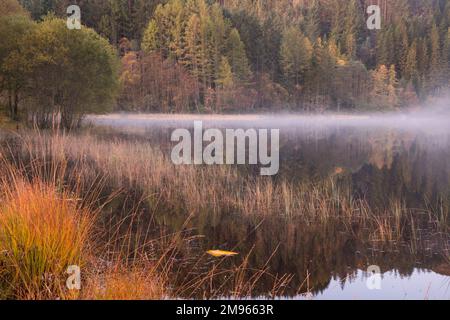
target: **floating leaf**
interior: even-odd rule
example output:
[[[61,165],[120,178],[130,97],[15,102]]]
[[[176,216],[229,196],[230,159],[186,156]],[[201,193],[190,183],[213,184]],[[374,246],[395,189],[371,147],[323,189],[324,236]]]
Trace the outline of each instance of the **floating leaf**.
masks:
[[[206,252],[215,257],[232,256],[239,254],[236,252],[220,250],[210,250]]]

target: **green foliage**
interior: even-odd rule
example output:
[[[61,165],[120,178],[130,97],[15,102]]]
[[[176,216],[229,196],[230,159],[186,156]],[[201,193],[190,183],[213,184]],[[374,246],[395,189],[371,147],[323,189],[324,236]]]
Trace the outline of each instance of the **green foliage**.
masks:
[[[286,82],[290,84],[297,85],[303,81],[303,76],[306,70],[310,67],[312,55],[312,46],[309,39],[304,36],[298,28],[290,27],[284,32],[280,52],[283,74]]]
[[[233,76],[231,67],[226,57],[222,57],[221,62],[219,67],[218,76],[216,82],[219,87],[223,89],[228,89],[232,87],[233,85]]]
[[[143,50],[145,53],[149,53],[155,51],[159,46],[157,41],[158,27],[155,20],[151,20],[148,25],[146,30],[145,30],[141,46]]]
[[[49,16],[31,30],[21,39],[18,50],[11,53],[5,60],[5,71],[10,74],[21,75],[25,81],[23,88],[24,96],[28,99],[24,101],[28,117],[43,127],[49,126],[57,113],[61,115],[62,123],[67,129],[77,125],[84,114],[107,111],[111,106],[117,84],[117,61],[115,53],[106,40],[102,38],[91,29],[69,30],[66,25],[66,21]]]
[[[18,108],[19,104],[19,95],[25,84],[25,79],[23,71],[12,69],[9,61],[12,56],[17,55],[25,35],[32,31],[35,25],[28,17],[21,15],[14,15],[9,16],[4,16],[0,18],[0,37],[2,41],[0,44],[0,93],[5,93],[7,97],[7,104],[9,116],[13,120],[19,120],[19,112]]]
[[[251,76],[251,71],[248,62],[245,50],[244,44],[241,40],[239,33],[237,29],[233,28],[230,32],[228,42],[228,56],[231,63],[231,67],[236,79],[240,81],[247,81]]]
[[[408,80],[416,79],[418,77],[417,62],[417,43],[415,40],[409,49],[409,50],[407,55],[405,67],[404,74],[405,79]]]

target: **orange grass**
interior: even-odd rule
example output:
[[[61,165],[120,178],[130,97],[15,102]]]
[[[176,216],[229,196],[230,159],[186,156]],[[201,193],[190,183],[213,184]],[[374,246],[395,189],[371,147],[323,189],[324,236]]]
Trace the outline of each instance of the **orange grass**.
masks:
[[[30,183],[19,178],[11,181],[3,181],[0,187],[2,194],[2,203],[0,207],[0,262],[2,266],[1,281],[5,291],[17,297],[26,299],[61,298],[65,295],[65,274],[68,266],[73,265],[83,266],[87,255],[89,235],[93,222],[93,217],[76,203],[72,196],[64,192],[57,192],[54,187],[37,181]]]
[[[154,268],[136,267],[127,268],[118,266],[113,269],[109,269],[105,272],[89,277],[86,281],[85,287],[83,290],[81,298],[91,300],[147,300],[164,299],[166,295],[166,283],[160,279],[154,272]]]

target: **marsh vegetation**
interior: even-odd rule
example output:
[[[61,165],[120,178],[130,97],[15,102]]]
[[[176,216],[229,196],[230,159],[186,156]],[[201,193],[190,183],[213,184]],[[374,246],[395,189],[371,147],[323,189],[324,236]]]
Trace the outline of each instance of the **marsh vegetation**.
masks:
[[[72,211],[83,220],[75,220],[81,227],[63,223],[69,234],[58,232],[41,244],[35,240],[42,232],[34,229],[27,231],[28,238],[17,238],[9,232],[2,239],[3,253],[12,250],[11,239],[16,239],[17,255],[6,254],[1,263],[23,267],[21,263],[8,260],[32,252],[23,244],[36,243],[33,247],[47,263],[33,275],[32,288],[26,280],[6,281],[10,297],[27,298],[151,298],[178,297],[215,298],[227,296],[242,297],[284,297],[327,296],[327,289],[334,279],[352,282],[364,277],[363,271],[370,265],[380,265],[382,272],[395,271],[402,276],[417,275],[417,269],[424,275],[449,275],[448,216],[450,195],[448,154],[450,150],[447,129],[434,123],[435,133],[417,130],[409,124],[403,128],[386,126],[386,119],[361,126],[362,118],[352,118],[323,123],[317,118],[316,125],[307,127],[281,121],[273,124],[281,127],[280,173],[273,177],[261,177],[253,166],[175,166],[170,160],[170,126],[158,126],[149,119],[147,125],[127,127],[120,117],[111,117],[106,124],[105,119],[76,133],[24,131],[2,137],[2,156],[8,170],[1,170],[5,181],[19,181],[3,183],[2,224],[23,203],[37,203],[25,207],[45,214],[58,213],[55,219]],[[57,271],[51,262],[59,251],[46,252],[46,248],[72,241],[69,232],[82,233],[78,246],[71,248],[83,262],[83,289],[75,294],[64,289],[66,263],[62,260]],[[237,251],[238,256],[217,258],[205,254],[210,248]],[[37,274],[49,274],[53,285],[38,280]],[[10,279],[15,272],[6,269],[2,279]],[[25,220],[10,232],[17,232],[27,225]],[[430,290],[440,298],[445,298],[446,292]],[[251,121],[246,125],[258,127],[258,122]],[[211,121],[218,126],[219,117]],[[46,228],[59,227],[45,224]],[[40,197],[51,202],[39,201]],[[68,251],[64,256],[71,259]]]

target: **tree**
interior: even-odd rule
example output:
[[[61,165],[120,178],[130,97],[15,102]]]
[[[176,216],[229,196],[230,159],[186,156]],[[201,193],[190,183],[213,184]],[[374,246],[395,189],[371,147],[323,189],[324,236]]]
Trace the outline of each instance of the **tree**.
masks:
[[[216,81],[216,83],[220,89],[229,89],[233,87],[233,75],[232,70],[227,58],[226,57],[222,57],[219,69],[218,77]]]
[[[408,55],[407,55],[405,68],[404,72],[404,76],[406,80],[413,80],[417,78],[418,77],[417,62],[417,41],[414,41],[410,47],[408,51]]]
[[[445,74],[449,75],[450,73],[450,26],[447,31],[447,32],[444,45],[443,47],[442,58],[446,63],[445,70],[446,71]],[[447,86],[450,87],[450,77],[447,76]]]
[[[347,56],[353,59],[356,57],[357,49],[357,43],[359,43],[360,31],[362,23],[358,1],[354,0],[350,0],[347,5],[344,24],[343,36],[345,52]]]
[[[313,0],[312,3],[308,9],[307,13],[308,13],[305,18],[305,32],[309,39],[313,41],[315,41],[320,35],[320,10],[319,1],[317,0]]]
[[[237,29],[233,28],[229,34],[228,45],[228,58],[231,63],[231,67],[234,75],[237,80],[243,82],[247,81],[251,77],[251,73],[246,54],[244,45],[240,38],[239,33]]]
[[[409,44],[409,39],[406,26],[403,22],[397,26],[396,31],[396,43],[400,44],[399,45],[397,49],[397,65],[399,71],[402,76],[405,71],[407,58],[408,54]]]
[[[221,110],[228,105],[232,103],[233,93],[233,85],[234,87],[232,69],[226,57],[222,57],[220,65],[216,82],[217,87],[216,92],[217,90],[217,109]]]
[[[233,25],[238,31],[241,39],[245,46],[246,54],[250,64],[251,64],[253,71],[260,72],[266,67],[265,62],[269,49],[264,40],[263,28],[260,21],[253,15],[248,12],[241,10],[232,13],[232,17],[231,17]]]
[[[27,12],[24,9],[17,0],[2,0],[2,2],[0,8],[0,18],[9,15],[17,15],[28,16]]]
[[[380,107],[384,107],[382,106],[388,105],[389,91],[389,85],[390,75],[388,70],[385,65],[380,65],[377,69],[372,72],[372,89],[371,96],[372,102],[375,106]]]
[[[292,85],[297,85],[301,83],[305,71],[310,67],[312,55],[312,46],[309,40],[301,32],[298,28],[290,27],[284,32],[280,52],[282,66],[284,77],[286,82]]]
[[[195,78],[188,74],[186,70],[176,61],[169,59],[163,59],[160,53],[154,52],[140,57],[136,52],[128,52],[122,59],[122,70],[120,78],[121,82],[121,94],[119,100],[119,110],[150,112],[154,111],[171,112],[186,112],[190,111],[197,106],[198,100],[198,84]]]
[[[397,90],[398,82],[397,78],[395,65],[391,65],[389,71],[388,89],[387,87],[388,95],[388,101],[389,107],[396,107],[398,104],[398,99]]]
[[[0,18],[0,38],[2,41],[0,44],[0,93],[6,90],[8,107],[10,117],[14,120],[19,120],[19,110],[18,110],[21,91],[25,83],[25,79],[22,70],[10,69],[9,60],[19,53],[18,51],[25,35],[32,31],[35,25],[28,17],[21,15],[17,15],[13,16],[4,16]]]
[[[436,25],[437,24],[433,24],[431,31],[430,38],[431,45],[430,64],[430,81],[429,86],[433,89],[431,90],[436,90],[442,85],[442,81],[441,77],[442,71],[446,69],[441,62],[441,56],[440,37],[438,29]]]
[[[394,30],[392,26],[391,26],[379,33],[377,44],[377,62],[380,66],[381,64],[388,65],[396,63],[396,55],[397,51],[395,47],[396,43],[395,38],[395,34]]]
[[[20,0],[20,4],[27,10],[31,13],[31,15],[34,20],[38,20],[46,14],[52,11],[54,12],[56,8],[56,4],[58,0]]]
[[[18,50],[6,59],[6,69],[13,74],[22,74],[26,80],[24,88],[27,106],[28,120],[32,121],[43,127],[48,127],[56,117],[60,116],[62,126],[69,129],[80,124],[82,117],[87,113],[95,113],[107,111],[112,107],[117,85],[117,73],[118,69],[116,53],[106,40],[100,37],[95,31],[84,27],[80,30],[69,30],[66,26],[66,21],[48,15],[44,20],[23,37]]]
[[[158,37],[158,27],[156,22],[153,18],[148,24],[148,25],[144,33],[144,34],[141,45],[142,48],[145,53],[150,53],[156,50],[160,45],[159,46],[157,35]]]

